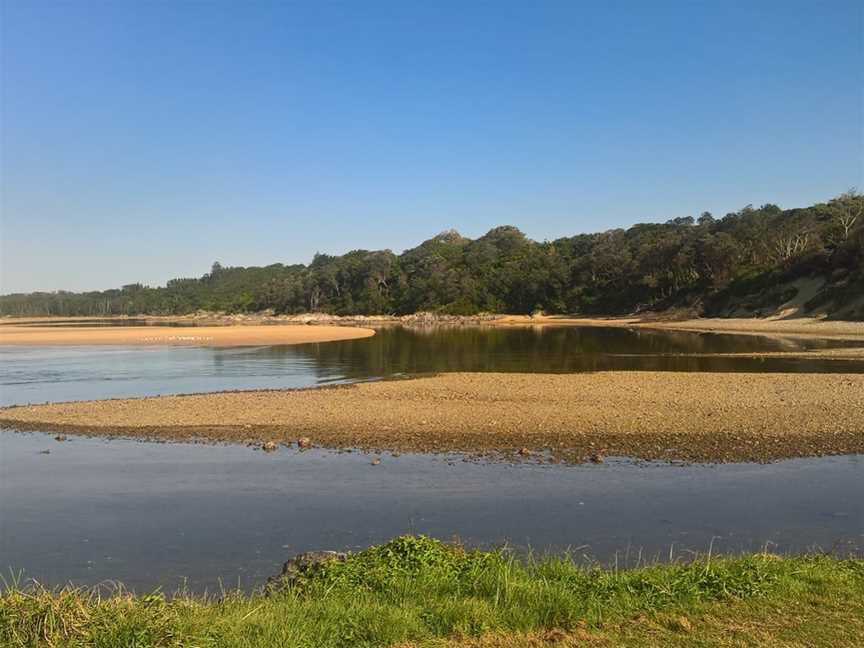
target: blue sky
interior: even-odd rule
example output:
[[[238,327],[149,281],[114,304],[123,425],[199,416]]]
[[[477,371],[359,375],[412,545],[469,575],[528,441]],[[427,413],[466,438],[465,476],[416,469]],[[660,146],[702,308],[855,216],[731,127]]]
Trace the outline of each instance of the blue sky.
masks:
[[[474,237],[498,224],[514,224],[537,240],[711,211],[718,215],[752,204],[807,205],[862,184],[862,11],[860,2],[653,2],[207,2],[56,2],[3,0],[0,125],[0,291],[107,288],[139,280],[156,286],[173,277],[201,275],[215,259],[226,265],[307,262],[315,251],[339,253],[358,248],[389,248],[398,252],[450,227]]]

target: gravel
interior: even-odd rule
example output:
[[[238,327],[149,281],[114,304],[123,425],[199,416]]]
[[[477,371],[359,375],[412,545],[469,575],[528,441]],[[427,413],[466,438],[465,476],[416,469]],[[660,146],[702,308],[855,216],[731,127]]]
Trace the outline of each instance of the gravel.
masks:
[[[308,390],[254,391],[23,406],[0,409],[0,426],[70,433],[257,443],[291,443],[307,436],[315,446],[415,452],[460,452],[501,455],[528,461],[585,461],[610,456],[699,461],[769,461],[787,457],[864,453],[864,374],[773,374],[649,372],[604,372],[573,374],[462,373]]]

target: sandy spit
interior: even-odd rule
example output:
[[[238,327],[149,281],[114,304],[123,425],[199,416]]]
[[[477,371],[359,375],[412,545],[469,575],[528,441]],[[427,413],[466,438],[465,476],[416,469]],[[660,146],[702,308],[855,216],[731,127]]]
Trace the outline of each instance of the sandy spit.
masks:
[[[764,374],[645,372],[608,372],[569,375],[464,373],[314,390],[239,392],[12,407],[0,410],[0,427],[167,439],[201,439],[217,441],[294,443],[300,437],[310,437],[316,446],[396,451],[489,453],[567,461],[597,460],[607,455],[702,461],[768,461],[788,457],[864,453],[864,374]]]
[[[559,325],[640,328],[719,333],[727,333],[789,337],[864,341],[864,322],[852,321],[836,321],[810,317],[782,319],[760,318],[706,318],[679,320],[671,320],[654,317],[630,317],[586,318],[562,316],[517,316],[510,315],[495,320],[490,324],[501,326],[552,326]]]
[[[135,345],[200,346],[237,346],[284,345],[344,340],[368,337],[375,334],[372,329],[342,326],[229,326],[176,327],[168,326],[118,326],[44,327],[20,325],[10,326],[0,326],[0,345]]]
[[[660,329],[718,333],[727,333],[789,337],[864,341],[864,321],[838,321],[815,317],[763,318],[713,318],[671,319],[663,314],[626,317],[587,317],[560,315],[543,316],[515,315],[446,316],[424,313],[398,317],[389,315],[374,316],[338,316],[318,313],[295,315],[239,314],[200,313],[182,316],[100,317],[38,317],[28,318],[0,317],[0,333],[10,325],[16,330],[27,324],[49,325],[79,323],[85,327],[88,320],[102,321],[140,319],[156,323],[188,323],[215,326],[302,325],[367,327],[400,324],[406,326],[462,325],[467,326],[589,326]]]

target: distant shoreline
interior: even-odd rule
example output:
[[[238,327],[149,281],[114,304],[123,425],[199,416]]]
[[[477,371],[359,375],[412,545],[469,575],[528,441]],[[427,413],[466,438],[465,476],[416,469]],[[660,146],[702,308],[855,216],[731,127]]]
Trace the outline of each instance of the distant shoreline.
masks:
[[[231,392],[9,407],[0,410],[0,426],[15,429],[167,440],[195,440],[257,444],[294,444],[304,436],[320,447],[409,452],[489,454],[530,460],[599,461],[606,455],[649,459],[720,462],[735,461],[769,461],[792,457],[864,453],[864,374],[765,374],[761,373],[613,372],[571,374],[461,373],[322,389]]]
[[[660,315],[599,317],[588,317],[559,315],[545,316],[484,314],[461,316],[420,313],[405,316],[375,315],[336,316],[323,313],[312,313],[293,315],[205,313],[176,316],[50,317],[0,317],[0,346],[13,337],[4,334],[18,332],[29,324],[71,323],[80,322],[84,328],[87,322],[116,322],[140,321],[156,323],[167,326],[153,327],[140,327],[152,332],[165,331],[172,322],[178,324],[175,335],[204,335],[204,329],[211,336],[210,329],[219,329],[219,338],[234,335],[241,339],[246,334],[223,334],[225,328],[243,328],[255,327],[264,330],[281,325],[310,325],[316,328],[340,329],[388,325],[421,326],[455,325],[462,326],[578,326],[655,329],[663,330],[755,335],[797,338],[856,341],[864,342],[864,321],[835,320],[807,317],[782,319],[768,318],[694,318],[683,319]],[[348,339],[343,332],[332,339]],[[130,331],[135,327],[123,326],[123,330]],[[265,333],[264,339],[275,334]],[[109,331],[111,327],[98,327]],[[314,336],[319,334],[301,334]]]

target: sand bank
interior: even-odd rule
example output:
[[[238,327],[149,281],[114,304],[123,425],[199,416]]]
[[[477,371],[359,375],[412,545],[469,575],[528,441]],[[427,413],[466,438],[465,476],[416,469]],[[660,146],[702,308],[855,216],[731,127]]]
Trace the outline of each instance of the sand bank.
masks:
[[[305,435],[320,446],[429,452],[452,451],[513,454],[526,447],[529,459],[541,456],[577,461],[596,455],[624,455],[641,458],[722,461],[763,461],[795,456],[864,453],[864,374],[754,374],[650,372],[608,372],[570,375],[466,373],[311,390],[241,392],[13,407],[0,410],[0,425],[13,428],[51,430],[76,433],[172,439],[191,438],[238,442],[294,442]]]
[[[813,317],[779,318],[699,318],[680,320],[666,319],[661,315],[651,315],[627,317],[603,317],[503,315],[453,316],[425,313],[402,316],[383,315],[361,316],[340,316],[318,313],[290,315],[197,313],[183,316],[97,317],[74,317],[0,318],[0,331],[10,324],[66,325],[78,322],[85,326],[87,321],[115,321],[142,320],[163,324],[173,323],[209,326],[252,326],[264,324],[298,325],[302,324],[356,326],[360,327],[388,325],[421,326],[449,325],[512,326],[589,326],[660,329],[813,338],[864,341],[864,321],[836,321]]]
[[[743,333],[758,335],[777,335],[781,336],[864,341],[864,322],[827,320],[815,318],[802,318],[778,320],[766,319],[724,319],[714,318],[662,322],[641,322],[640,326],[649,328],[717,332]]]
[[[374,331],[370,329],[342,326],[269,326],[255,325],[231,327],[227,326],[176,326],[106,326],[44,327],[20,325],[0,326],[0,345],[123,345],[234,346],[284,345],[356,339],[374,335]]]
[[[836,321],[817,318],[773,319],[741,318],[704,318],[681,320],[665,320],[661,318],[636,317],[585,318],[562,316],[534,316],[508,315],[493,321],[492,325],[507,326],[544,325],[589,326],[660,329],[686,331],[745,334],[827,339],[864,341],[864,322],[850,321]]]

